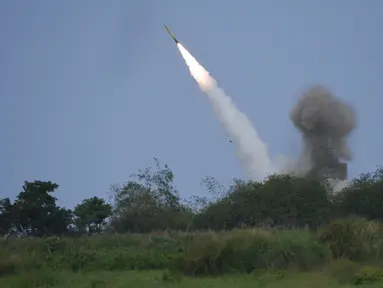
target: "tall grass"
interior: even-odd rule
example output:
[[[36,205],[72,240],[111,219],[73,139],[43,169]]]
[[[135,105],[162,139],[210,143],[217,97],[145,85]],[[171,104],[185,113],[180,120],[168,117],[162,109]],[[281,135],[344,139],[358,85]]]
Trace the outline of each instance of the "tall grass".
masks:
[[[103,235],[90,237],[72,238],[60,238],[56,237],[43,239],[34,238],[26,239],[17,239],[0,243],[0,274],[8,274],[20,271],[28,271],[37,268],[62,269],[69,269],[73,271],[84,270],[131,270],[154,269],[163,269],[168,267],[175,256],[185,249],[191,235],[176,233],[154,233],[149,235]]]
[[[320,241],[329,247],[335,259],[344,258],[356,261],[367,261],[380,262],[383,258],[383,234],[382,223],[374,221],[369,221],[359,218],[349,218],[347,219],[338,219],[325,226],[320,229],[318,234]]]
[[[202,232],[188,233],[166,232],[138,235],[104,235],[88,237],[73,238],[19,239],[0,242],[0,277],[21,272],[26,273],[37,270],[65,270],[80,271],[169,269],[174,272],[195,276],[204,275],[217,275],[231,273],[248,273],[265,269],[284,269],[293,268],[301,270],[309,270],[327,263],[333,259],[344,258],[356,261],[363,261],[380,262],[383,258],[382,231],[380,223],[357,219],[335,220],[315,233],[303,230],[251,229],[240,229],[223,232]]]
[[[314,236],[305,231],[295,231],[235,230],[230,232],[214,233],[208,233],[195,238],[181,255],[177,259],[174,268],[186,274],[194,276],[204,275],[202,276],[225,274],[233,272],[240,273],[249,273],[255,270],[272,269],[285,269],[293,267],[304,270],[310,269],[329,261],[331,258],[330,250],[319,242]]]

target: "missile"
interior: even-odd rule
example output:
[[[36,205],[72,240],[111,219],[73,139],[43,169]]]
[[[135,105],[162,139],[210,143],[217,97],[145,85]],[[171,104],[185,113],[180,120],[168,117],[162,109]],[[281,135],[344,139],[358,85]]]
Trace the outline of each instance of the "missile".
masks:
[[[164,25],[167,31],[173,39],[174,40],[177,45],[179,42],[172,33],[169,28],[165,25]]]

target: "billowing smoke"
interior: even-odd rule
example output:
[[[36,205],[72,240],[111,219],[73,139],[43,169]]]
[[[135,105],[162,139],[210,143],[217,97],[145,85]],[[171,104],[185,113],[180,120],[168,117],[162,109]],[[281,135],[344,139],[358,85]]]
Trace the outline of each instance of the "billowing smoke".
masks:
[[[347,180],[347,164],[344,162],[352,160],[352,154],[347,144],[347,138],[354,129],[356,125],[356,115],[352,108],[323,87],[316,86],[308,90],[299,100],[293,109],[291,110],[290,117],[295,126],[302,134],[303,144],[303,148],[298,161],[293,167],[290,167],[296,174],[310,176],[320,179],[339,179],[332,184],[334,188],[344,186],[340,180]]]
[[[352,155],[347,143],[347,138],[356,126],[356,116],[353,109],[322,87],[313,87],[303,95],[291,112],[290,117],[295,126],[302,134],[304,147],[297,161],[290,161],[286,158],[280,160],[284,161],[283,166],[279,162],[278,172],[269,157],[267,146],[263,143],[249,119],[240,111],[236,108],[231,99],[217,84],[214,78],[210,76],[208,72],[180,43],[176,43],[192,75],[202,90],[207,96],[219,121],[237,148],[238,155],[247,174],[254,180],[260,180],[272,173],[279,172],[286,173],[292,173],[302,176],[314,177],[320,180],[328,180],[335,190],[339,190],[345,186],[347,175],[347,164],[344,162],[352,159]]]

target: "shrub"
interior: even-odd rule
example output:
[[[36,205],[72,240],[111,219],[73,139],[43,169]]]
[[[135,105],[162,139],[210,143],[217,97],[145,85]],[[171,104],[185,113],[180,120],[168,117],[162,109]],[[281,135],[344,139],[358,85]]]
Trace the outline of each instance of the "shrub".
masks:
[[[302,269],[309,269],[328,261],[331,255],[329,250],[318,242],[309,232],[303,231],[276,231],[274,232],[262,230],[235,230],[230,232],[215,233],[211,232],[197,236],[195,238],[185,252],[178,257],[175,262],[174,268],[186,274],[194,276],[203,275],[215,275],[233,272],[249,273],[255,270],[266,269],[285,269],[291,267],[296,267]]]
[[[223,239],[219,239],[217,234],[212,232],[208,232],[196,236],[192,242],[189,247],[187,247],[183,255],[177,258],[173,267],[171,268],[185,272],[192,275],[212,275],[219,274],[223,268],[220,267],[223,263],[220,262],[219,256],[224,245]]]
[[[63,238],[55,237],[43,239],[16,239],[0,246],[0,274],[9,274],[18,271],[28,271],[46,267],[57,270],[64,269],[68,269],[73,271],[86,270],[157,269],[164,269],[168,267],[175,256],[185,249],[190,237],[183,234],[155,233],[156,234],[136,235],[106,235],[76,238]]]
[[[368,267],[364,267],[358,271],[354,277],[353,284],[356,285],[369,284],[371,283],[383,281],[383,269],[380,267],[366,266]]]
[[[8,279],[9,282],[11,283],[9,287],[28,288],[53,287],[60,286],[64,282],[62,276],[58,273],[51,271],[42,269],[40,270],[27,272]]]
[[[0,258],[0,277],[7,276],[15,273],[19,264],[19,262],[18,258],[14,257],[4,257],[3,254]]]
[[[364,219],[356,218],[349,218],[345,219],[334,220],[319,231],[319,237],[322,242],[329,246],[335,259],[344,258],[357,261],[378,260],[382,258],[382,242],[383,238],[382,227],[380,223],[373,221],[368,221]]]
[[[334,261],[327,266],[325,271],[333,278],[339,282],[343,284],[347,283],[351,284],[356,285],[370,284],[374,282],[378,282],[383,280],[383,270],[381,267],[369,266],[363,266],[363,264],[354,262],[350,260],[346,259],[340,259]]]
[[[359,264],[348,259],[339,259],[334,261],[333,261],[326,266],[324,272],[330,276],[330,277],[335,279],[341,283],[352,283],[356,274],[360,269],[361,268],[361,264]]]

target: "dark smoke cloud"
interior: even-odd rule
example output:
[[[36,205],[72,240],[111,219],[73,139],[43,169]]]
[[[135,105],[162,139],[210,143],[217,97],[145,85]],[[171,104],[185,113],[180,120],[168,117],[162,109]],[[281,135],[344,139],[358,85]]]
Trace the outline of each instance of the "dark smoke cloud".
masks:
[[[290,117],[295,126],[302,134],[304,145],[297,167],[295,169],[297,173],[322,179],[325,178],[339,179],[343,180],[347,179],[347,165],[343,162],[352,160],[352,154],[347,144],[347,138],[356,126],[356,116],[354,110],[340,99],[324,88],[316,86],[310,89],[301,97],[290,113]]]

